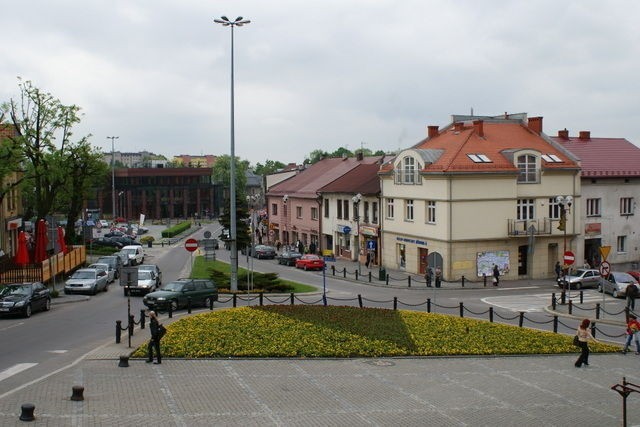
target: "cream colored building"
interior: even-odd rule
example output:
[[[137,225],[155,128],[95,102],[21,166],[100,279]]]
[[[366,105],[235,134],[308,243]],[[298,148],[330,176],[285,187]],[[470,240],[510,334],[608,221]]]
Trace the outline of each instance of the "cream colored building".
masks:
[[[381,168],[382,214],[382,263],[389,268],[399,268],[415,274],[424,274],[426,267],[441,267],[444,280],[458,280],[463,276],[469,280],[481,280],[483,274],[490,276],[494,264],[498,265],[501,275],[508,279],[527,278],[547,278],[553,275],[556,261],[562,262],[564,252],[571,250],[580,261],[582,254],[576,244],[579,227],[581,198],[579,163],[574,156],[542,133],[542,117],[527,118],[525,113],[495,117],[454,116],[451,124],[440,130],[435,126],[428,126],[428,137],[411,148],[405,150]],[[558,203],[557,196],[571,196],[571,205]],[[558,229],[563,211],[566,219],[564,231]]]

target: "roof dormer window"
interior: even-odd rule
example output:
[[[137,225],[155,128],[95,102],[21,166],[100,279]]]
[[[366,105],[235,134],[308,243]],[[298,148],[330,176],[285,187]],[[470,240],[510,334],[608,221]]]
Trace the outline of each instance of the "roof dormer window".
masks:
[[[422,166],[411,156],[405,156],[402,160],[398,167],[395,171],[395,184],[401,184],[410,185],[421,184],[421,178],[419,174],[419,170]]]
[[[517,168],[519,169],[518,182],[521,183],[534,183],[538,182],[538,178],[537,159],[535,155],[529,154],[517,156]]]

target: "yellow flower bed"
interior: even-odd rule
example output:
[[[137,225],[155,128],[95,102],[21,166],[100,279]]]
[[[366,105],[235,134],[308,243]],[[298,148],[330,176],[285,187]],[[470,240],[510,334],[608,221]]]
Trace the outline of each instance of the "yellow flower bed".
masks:
[[[308,306],[280,306],[234,308],[200,314],[179,320],[169,326],[167,335],[162,339],[162,349],[164,357],[197,358],[220,357],[357,357],[475,355],[555,354],[578,352],[577,347],[573,346],[571,336],[465,318],[429,313],[368,308]],[[593,352],[617,352],[620,347],[599,343],[590,343]],[[133,357],[143,357],[146,353],[146,345],[137,349]]]

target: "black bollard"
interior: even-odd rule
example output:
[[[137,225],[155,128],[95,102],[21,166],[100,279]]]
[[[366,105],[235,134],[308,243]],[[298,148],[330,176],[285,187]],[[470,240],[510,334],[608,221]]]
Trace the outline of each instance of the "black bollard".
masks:
[[[85,387],[76,385],[72,387],[72,395],[69,400],[76,401],[83,401],[84,399],[83,395],[84,389],[84,388]]]
[[[116,344],[122,343],[121,342],[121,322],[122,321],[118,320],[116,322]]]
[[[35,407],[35,405],[31,403],[26,403],[21,405],[21,414],[19,418],[22,421],[34,421],[35,419],[34,413]]]
[[[191,314],[192,310],[192,299],[189,295],[187,298],[187,313],[190,314]]]
[[[264,293],[262,292],[260,292],[259,295],[259,306],[263,306],[264,305],[263,302],[263,297]]]
[[[122,354],[119,358],[119,362],[118,367],[129,367],[129,356],[123,355]]]
[[[290,293],[290,305],[294,305],[294,293],[292,293],[294,292]]]
[[[394,311],[397,310],[397,297],[394,297],[393,302],[393,309]]]
[[[408,286],[410,289],[411,285],[411,276],[408,276]]]
[[[486,287],[487,283],[487,278],[486,273],[483,273],[483,286]]]
[[[466,276],[462,275],[461,282],[462,287],[464,288],[465,284],[465,277]]]
[[[173,317],[173,311],[172,307],[173,305],[171,301],[169,301],[168,304],[168,317],[171,318]]]

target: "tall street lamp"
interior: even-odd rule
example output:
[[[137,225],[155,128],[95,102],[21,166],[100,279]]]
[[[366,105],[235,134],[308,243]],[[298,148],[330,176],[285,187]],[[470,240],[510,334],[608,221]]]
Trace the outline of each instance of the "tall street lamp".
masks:
[[[234,21],[230,21],[226,16],[221,16],[220,19],[214,19],[214,22],[231,28],[231,69],[230,102],[230,155],[231,159],[230,170],[230,246],[231,253],[230,258],[231,269],[230,284],[231,291],[237,291],[238,284],[237,279],[238,262],[237,253],[236,206],[235,148],[234,121],[234,26],[240,27],[251,22],[238,16]]]
[[[114,158],[114,140],[120,138],[117,136],[108,136],[107,139],[111,139],[112,147],[111,165],[112,175],[112,213],[113,219],[115,222],[116,212],[116,206],[115,183],[115,176],[114,169],[115,165]]]
[[[354,238],[356,245],[356,254],[357,258],[358,274],[360,274],[361,267],[360,262],[360,235],[359,224],[360,220],[359,209],[359,204],[363,196],[359,193],[352,197],[354,208],[354,218],[356,222],[356,233],[354,233]]]
[[[567,234],[566,227],[567,215],[573,202],[573,196],[565,196],[559,195],[555,199],[560,208],[560,217],[559,224],[557,229],[563,231],[564,238],[563,253],[563,257],[567,250]],[[563,270],[564,288],[566,289],[567,285],[566,278],[568,266],[564,262],[563,258]]]

